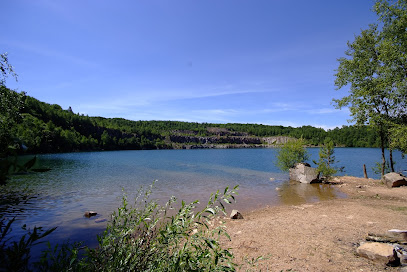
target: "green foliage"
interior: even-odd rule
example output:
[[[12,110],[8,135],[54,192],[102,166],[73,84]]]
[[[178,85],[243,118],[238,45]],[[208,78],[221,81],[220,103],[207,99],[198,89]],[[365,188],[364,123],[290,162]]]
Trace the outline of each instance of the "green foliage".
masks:
[[[336,145],[347,146],[367,147],[378,146],[378,134],[364,126],[346,126],[327,131],[309,126],[305,126],[297,128],[278,126],[270,126],[255,124],[218,124],[169,121],[132,121],[119,118],[113,118],[91,117],[73,113],[72,109],[64,110],[58,105],[51,105],[40,101],[23,93],[18,93],[3,86],[1,90],[2,100],[7,101],[0,106],[0,117],[2,121],[0,135],[4,139],[0,143],[0,151],[6,152],[11,145],[18,151],[22,143],[28,148],[26,152],[31,153],[49,153],[96,150],[151,149],[162,149],[173,148],[170,138],[175,135],[188,136],[195,136],[199,143],[199,136],[221,136],[220,142],[225,144],[233,143],[235,136],[256,137],[287,136],[295,138],[303,137],[310,145],[320,145],[327,136],[332,138]]]
[[[0,85],[3,86],[5,85],[6,77],[7,79],[8,75],[12,75],[17,81],[17,75],[14,71],[14,69],[12,65],[8,63],[8,54],[6,53],[2,53],[4,54],[0,54]]]
[[[0,246],[0,268],[9,271],[24,271],[28,270],[31,248],[36,245],[42,242],[38,241],[40,240],[54,231],[57,228],[55,227],[45,231],[40,227],[34,227],[33,230],[27,229],[25,225],[21,228],[28,233],[22,236],[19,241],[14,241],[10,244],[6,245],[5,240]],[[4,225],[4,229],[1,234],[0,244],[4,238],[11,230],[11,224],[15,221],[12,218],[8,223]]]
[[[6,184],[6,181],[10,175],[26,173],[30,171],[34,165],[36,161],[36,157],[34,157],[25,163],[23,164],[18,163],[17,156],[8,156],[10,157],[0,159],[0,185],[2,185]]]
[[[325,141],[324,146],[320,148],[319,155],[319,159],[317,163],[317,169],[324,179],[325,181],[329,181],[332,177],[334,175],[338,172],[337,168],[333,167],[333,164],[336,163],[334,153],[334,144],[332,140],[328,138]]]
[[[53,271],[57,272],[62,271],[78,271],[85,270],[80,266],[80,261],[79,252],[82,247],[82,243],[65,243],[61,245],[55,245],[53,248],[48,241],[48,249],[42,252],[41,256],[40,261],[34,264],[36,270],[41,271]]]
[[[407,125],[397,125],[391,129],[390,132],[391,143],[391,147],[395,149],[398,149],[404,153],[402,154],[407,154]]]
[[[277,157],[277,166],[283,171],[287,171],[292,168],[298,163],[308,161],[309,157],[308,153],[304,146],[305,142],[301,137],[300,139],[287,142],[280,147]]]
[[[354,120],[358,124],[367,124],[376,130],[379,134],[382,151],[382,175],[384,174],[385,160],[384,148],[393,123],[399,123],[407,114],[407,69],[405,63],[407,55],[407,38],[406,34],[407,22],[407,3],[401,0],[393,2],[378,0],[373,8],[379,17],[379,24],[372,24],[358,36],[357,35],[352,43],[348,42],[348,49],[345,53],[347,57],[340,58],[335,83],[338,89],[350,85],[349,95],[339,99],[334,99],[337,108],[348,107]],[[394,162],[390,161],[391,167]]]
[[[381,163],[379,162],[375,162],[375,166],[373,168],[372,166],[372,171],[376,174],[382,174],[382,170],[383,168],[383,173],[386,174],[390,172],[391,172],[390,162],[387,159],[384,166],[384,170]]]
[[[126,196],[124,196],[122,205],[117,211],[113,213],[110,221],[104,233],[98,237],[99,245],[95,250],[87,248],[82,259],[78,259],[78,249],[80,245],[65,245],[59,249],[50,247],[37,266],[43,271],[235,271],[236,266],[233,262],[234,255],[228,250],[222,247],[219,239],[230,239],[223,222],[219,222],[218,214],[225,213],[224,203],[230,203],[236,193],[237,186],[230,191],[227,187],[223,193],[217,192],[211,195],[207,205],[202,209],[197,209],[198,200],[186,205],[184,201],[175,213],[176,199],[172,198],[164,205],[159,205],[155,200],[150,200],[151,188],[145,191],[139,190],[133,206],[129,204]]]
[[[17,141],[14,131],[18,123],[22,122],[21,112],[23,108],[24,104],[23,103],[24,93],[19,93],[10,90],[3,85],[0,84],[0,144],[0,158],[6,157],[9,153],[9,148],[15,148]]]
[[[123,197],[123,205],[112,215],[112,219],[103,235],[99,237],[99,248],[89,250],[82,265],[85,270],[110,271],[234,271],[233,254],[221,246],[219,240],[223,237],[230,238],[225,229],[223,223],[218,223],[217,215],[225,212],[224,203],[229,203],[234,197],[236,187],[232,190],[226,188],[222,194],[218,192],[212,194],[206,206],[200,210],[196,210],[197,201],[187,204],[182,201],[180,209],[173,215],[169,216],[176,203],[175,198],[170,199],[163,207],[154,201],[149,200],[151,189],[144,192],[140,190],[134,206],[129,206],[127,198]]]
[[[12,225],[15,224],[15,217],[10,219],[4,216],[10,212],[6,207],[13,207],[34,197],[29,191],[25,190],[22,191],[13,189],[8,187],[2,186],[0,196],[0,206],[1,210],[0,215],[0,271],[29,271],[29,267],[30,255],[32,247],[42,242],[42,239],[53,232],[57,228],[53,228],[46,230],[40,227],[35,227],[31,230],[25,226],[27,225],[21,226],[25,233],[19,239],[12,241],[10,239],[10,234],[12,231]],[[11,212],[15,212],[15,210],[11,211]]]

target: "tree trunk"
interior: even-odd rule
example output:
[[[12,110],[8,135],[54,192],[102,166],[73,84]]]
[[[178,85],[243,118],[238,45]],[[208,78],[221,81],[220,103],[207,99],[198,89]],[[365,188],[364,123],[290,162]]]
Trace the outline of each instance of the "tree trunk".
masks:
[[[384,134],[382,130],[380,133],[381,146],[382,158],[381,176],[382,178],[384,175],[385,167],[386,159],[385,161],[385,156],[384,139]]]
[[[393,159],[392,149],[390,147],[389,152],[389,157],[391,169],[392,172],[395,172],[394,168],[394,164]]]

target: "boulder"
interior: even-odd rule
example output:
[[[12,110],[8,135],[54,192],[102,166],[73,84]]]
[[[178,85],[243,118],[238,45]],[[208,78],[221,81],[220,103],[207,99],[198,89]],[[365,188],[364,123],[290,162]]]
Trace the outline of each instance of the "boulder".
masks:
[[[93,216],[96,216],[97,214],[97,212],[91,211],[86,211],[84,214],[85,217],[89,218]]]
[[[243,219],[243,217],[241,213],[237,210],[232,210],[230,217],[232,219]]]
[[[382,181],[390,188],[394,187],[407,186],[407,178],[400,174],[395,172],[392,172],[387,174],[382,177]]]
[[[290,180],[298,181],[302,183],[312,183],[319,182],[319,174],[316,168],[312,168],[309,164],[305,163],[297,163],[294,168],[289,169],[289,174]]]
[[[384,243],[373,242],[371,243],[365,243],[358,247],[357,250],[357,254],[361,256],[369,259],[374,261],[383,263],[387,265],[398,265],[400,261],[394,248],[392,245]]]

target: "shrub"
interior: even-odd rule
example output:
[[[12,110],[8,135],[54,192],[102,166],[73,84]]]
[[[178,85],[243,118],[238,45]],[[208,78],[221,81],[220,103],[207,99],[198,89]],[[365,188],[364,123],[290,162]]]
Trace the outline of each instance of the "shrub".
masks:
[[[207,205],[202,209],[197,210],[198,201],[187,204],[182,200],[180,208],[175,213],[176,198],[172,198],[164,205],[160,205],[155,201],[149,199],[151,194],[151,187],[147,190],[139,190],[133,206],[129,205],[127,198],[124,195],[122,206],[113,213],[110,221],[104,233],[98,237],[99,246],[94,249],[87,249],[82,259],[77,259],[78,253],[77,248],[64,246],[61,250],[72,254],[61,253],[56,250],[50,250],[42,260],[40,266],[41,270],[54,271],[202,271],[235,271],[237,265],[233,262],[234,256],[229,250],[222,247],[219,240],[223,237],[230,238],[225,229],[224,224],[217,216],[221,213],[225,214],[224,203],[230,203],[236,193],[237,186],[230,190],[226,188],[223,193],[217,192],[211,195]]]
[[[309,159],[309,155],[307,151],[304,146],[306,142],[302,138],[300,139],[287,142],[281,146],[278,152],[277,159],[277,166],[283,171],[288,171],[289,169],[294,167],[297,163],[304,162]]]
[[[317,162],[313,162],[317,164],[317,169],[324,179],[325,181],[329,181],[332,177],[334,175],[339,171],[343,171],[343,168],[339,168],[333,167],[333,164],[336,163],[334,153],[334,145],[333,141],[329,138],[327,138],[324,143],[319,152],[319,161]]]

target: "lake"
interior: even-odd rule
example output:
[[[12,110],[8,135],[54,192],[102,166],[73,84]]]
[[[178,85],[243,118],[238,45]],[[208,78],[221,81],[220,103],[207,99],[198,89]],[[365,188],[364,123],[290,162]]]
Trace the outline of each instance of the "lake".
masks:
[[[106,222],[98,223],[98,219],[109,218],[110,213],[120,205],[123,191],[131,197],[142,186],[148,186],[156,180],[153,197],[163,203],[173,195],[180,199],[188,201],[199,199],[206,202],[211,192],[236,185],[240,186],[237,202],[233,207],[243,211],[247,211],[269,205],[298,204],[345,196],[333,186],[319,184],[307,185],[288,182],[288,173],[283,173],[275,166],[277,149],[198,149],[194,150],[162,150],[93,152],[38,155],[37,167],[52,168],[49,172],[29,174],[11,177],[10,186],[21,188],[27,187],[38,196],[24,204],[13,207],[17,212],[17,221],[14,225],[14,233],[18,235],[23,233],[18,230],[18,226],[25,224],[29,227],[40,226],[47,228],[58,226],[57,230],[47,238],[57,243],[70,238],[71,241],[84,241],[89,245],[96,245],[96,235],[105,228]],[[380,161],[380,148],[335,148],[335,156],[339,162],[336,166],[345,166],[345,172],[341,174],[363,177],[363,164],[367,165],[368,177],[379,178],[371,171],[376,161]],[[402,157],[400,152],[395,152],[396,169],[406,168],[407,160]],[[97,211],[98,215],[89,219],[83,216],[84,212],[89,210]],[[308,148],[312,159],[317,160],[319,148]]]

